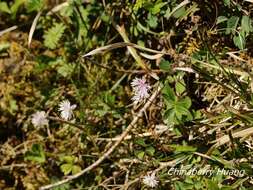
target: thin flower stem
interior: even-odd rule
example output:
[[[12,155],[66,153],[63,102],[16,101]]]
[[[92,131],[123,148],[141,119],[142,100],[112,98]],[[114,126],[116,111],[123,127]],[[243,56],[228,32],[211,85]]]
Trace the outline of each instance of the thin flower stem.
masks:
[[[67,121],[63,119],[56,117],[48,116],[48,119],[55,121],[57,121],[61,123],[65,123],[73,126],[81,130],[85,130],[85,126],[83,125],[78,124],[70,122],[71,121]]]

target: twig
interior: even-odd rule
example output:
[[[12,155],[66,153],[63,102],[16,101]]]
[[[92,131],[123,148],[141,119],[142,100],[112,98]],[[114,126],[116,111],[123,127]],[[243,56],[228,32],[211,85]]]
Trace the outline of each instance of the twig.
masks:
[[[51,188],[59,186],[66,183],[70,182],[70,181],[78,178],[87,172],[95,168],[96,167],[106,159],[115,149],[127,135],[135,125],[137,122],[139,118],[143,116],[143,114],[146,110],[151,104],[160,92],[161,91],[161,87],[159,85],[158,88],[153,94],[150,98],[150,101],[148,101],[133,119],[126,129],[121,135],[117,142],[115,142],[113,146],[108,150],[95,162],[80,172],[74,175],[70,176],[66,179],[64,179],[55,183],[41,187],[40,190],[44,190],[51,189]]]
[[[11,164],[13,165],[8,165],[2,166],[1,165],[0,170],[11,170],[15,167],[25,167],[28,165],[26,164]]]

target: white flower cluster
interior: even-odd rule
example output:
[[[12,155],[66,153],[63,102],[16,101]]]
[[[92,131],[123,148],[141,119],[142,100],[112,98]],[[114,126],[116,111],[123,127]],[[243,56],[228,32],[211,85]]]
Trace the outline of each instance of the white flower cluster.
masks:
[[[138,104],[136,103],[144,101],[149,97],[149,91],[151,88],[151,86],[150,85],[146,83],[146,79],[143,77],[141,78],[135,78],[131,83],[132,89],[133,87],[134,97],[133,95],[132,99],[134,102],[134,104]]]
[[[153,188],[157,186],[159,182],[160,181],[156,180],[155,173],[150,174],[152,175],[148,175],[144,176],[143,181],[144,184],[148,186]]]
[[[69,101],[67,100],[63,100],[65,101],[60,102],[59,107],[60,115],[62,119],[66,120],[70,120],[74,116],[73,111],[76,107],[76,105],[71,105]],[[45,111],[36,111],[32,116],[32,117],[31,121],[34,126],[37,127],[47,126],[49,122],[48,118],[47,117],[47,113],[46,115]]]
[[[43,111],[38,111],[32,115],[32,122],[31,120],[32,124],[36,127],[39,127],[48,125],[48,121],[46,113]]]
[[[59,104],[59,110],[61,113],[61,117],[66,120],[70,120],[73,116],[73,114],[74,116],[73,111],[76,107],[75,103],[74,105],[71,105],[69,101],[67,100],[65,100],[63,101]]]

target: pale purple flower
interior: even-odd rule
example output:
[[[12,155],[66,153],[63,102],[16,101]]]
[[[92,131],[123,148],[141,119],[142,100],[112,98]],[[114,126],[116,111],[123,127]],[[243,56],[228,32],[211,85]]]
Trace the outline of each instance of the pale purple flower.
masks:
[[[32,121],[31,119],[32,124],[36,127],[40,127],[43,126],[48,125],[48,121],[47,116],[45,112],[46,111],[38,111],[32,115]]]
[[[143,181],[144,184],[148,186],[153,188],[157,186],[159,182],[160,181],[156,180],[155,173],[150,174],[152,175],[148,175],[144,176]]]
[[[69,101],[67,100],[62,101],[59,105],[59,110],[61,113],[61,118],[65,119],[66,120],[70,120],[73,116],[73,114],[74,116],[73,111],[76,107],[75,103],[74,105],[71,105]]]
[[[149,97],[149,91],[151,88],[151,86],[150,85],[146,83],[146,79],[143,76],[140,80],[140,78],[135,78],[131,83],[132,89],[133,87],[134,97],[133,95],[132,99],[136,105],[139,102],[141,102],[145,100]]]

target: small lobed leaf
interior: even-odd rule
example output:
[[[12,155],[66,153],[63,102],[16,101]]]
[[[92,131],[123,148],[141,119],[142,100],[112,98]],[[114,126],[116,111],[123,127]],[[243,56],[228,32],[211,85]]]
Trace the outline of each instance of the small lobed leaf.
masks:
[[[77,165],[73,165],[72,169],[72,173],[75,174],[80,172],[81,171],[81,167]]]
[[[143,151],[137,151],[135,155],[140,159],[143,159],[145,154],[145,152]]]
[[[27,152],[26,152],[25,156],[25,160],[28,160],[40,163],[44,163],[46,160],[45,154],[43,148],[41,144],[33,144],[31,150]]]
[[[73,156],[62,156],[64,157],[60,157],[60,160],[63,162],[65,162],[73,164],[75,161],[75,157]]]
[[[65,174],[63,175],[67,175],[71,173],[73,165],[68,163],[64,164],[63,163],[60,167],[61,171]]]
[[[55,49],[57,47],[58,43],[64,32],[66,27],[65,28],[64,24],[60,23],[55,23],[53,27],[52,27],[47,31],[45,33],[43,37],[44,39],[44,45],[49,48],[51,49]]]
[[[27,3],[27,8],[28,12],[37,11],[41,10],[42,9],[44,5],[44,1],[42,0],[28,0]]]

